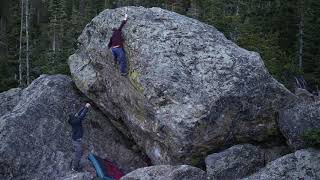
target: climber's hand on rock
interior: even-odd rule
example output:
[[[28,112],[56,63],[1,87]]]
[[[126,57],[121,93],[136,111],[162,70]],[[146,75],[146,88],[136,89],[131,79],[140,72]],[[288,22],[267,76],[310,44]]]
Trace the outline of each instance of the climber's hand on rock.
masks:
[[[90,103],[86,103],[85,107],[86,106],[88,108],[92,107],[91,106],[91,104]]]

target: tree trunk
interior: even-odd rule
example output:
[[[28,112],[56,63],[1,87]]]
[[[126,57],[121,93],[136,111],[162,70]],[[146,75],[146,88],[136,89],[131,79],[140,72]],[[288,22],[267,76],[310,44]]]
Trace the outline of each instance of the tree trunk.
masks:
[[[236,23],[234,28],[233,37],[232,37],[234,42],[237,42],[238,40],[239,33],[238,30],[238,23],[237,23]],[[235,16],[239,17],[240,13],[240,0],[238,0],[236,5],[236,9]],[[238,22],[238,20],[236,21]]]
[[[29,56],[29,21],[28,23],[29,15],[29,0],[26,0],[26,6],[25,4],[26,10],[26,22],[25,20],[26,24],[26,59],[27,75],[27,85],[31,84],[30,83],[30,71]]]
[[[55,16],[53,28],[53,32],[52,43],[52,49],[55,55],[56,52],[56,23],[57,21],[56,16]]]
[[[298,54],[299,58],[299,71],[302,72],[303,55],[304,41],[303,42],[304,34],[304,3],[303,1],[305,0],[300,0],[300,14],[299,31],[299,56]]]
[[[20,0],[21,2],[21,14],[20,18],[21,20],[20,24],[21,22],[20,27],[20,38],[19,53],[19,86],[22,86],[22,59],[21,60],[22,56],[22,41],[23,27],[24,11],[24,6],[23,8],[24,4],[24,0]]]
[[[0,56],[4,55],[5,53],[7,56],[8,50],[6,31],[6,22],[3,16],[0,15]]]
[[[40,9],[37,9],[37,25],[41,24],[40,23]]]
[[[239,11],[240,7],[239,9],[240,4],[240,0],[237,1],[236,12],[236,16],[239,16]]]
[[[84,17],[85,16],[85,12],[86,0],[80,0],[79,8],[80,16],[80,17]]]
[[[194,18],[199,18],[200,16],[200,8],[198,2],[194,0],[191,0],[190,2],[190,6],[188,12],[189,10],[189,15]]]
[[[175,7],[176,1],[174,0],[169,1],[171,2],[171,11],[174,11],[175,9]]]

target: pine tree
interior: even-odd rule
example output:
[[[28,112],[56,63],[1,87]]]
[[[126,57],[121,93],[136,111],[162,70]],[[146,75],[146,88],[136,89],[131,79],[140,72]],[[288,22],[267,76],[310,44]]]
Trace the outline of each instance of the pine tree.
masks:
[[[22,76],[22,48],[23,32],[23,27],[24,27],[23,25],[24,21],[23,16],[24,18],[24,0],[20,0],[20,7],[21,11],[20,18],[21,19],[20,22],[20,31],[19,48],[19,86],[22,86],[23,81]]]
[[[26,39],[26,75],[27,83],[25,84],[29,85],[30,83],[30,59],[28,58],[30,58],[29,54],[30,56],[29,39],[29,23],[30,7],[29,0],[26,0],[25,3],[25,23]]]
[[[201,11],[200,6],[198,2],[199,1],[194,0],[190,0],[185,3],[188,3],[187,6],[188,7],[187,11],[187,15],[193,18],[199,19],[198,18],[200,17],[200,13]]]
[[[8,13],[9,11],[11,16],[7,15],[6,32],[6,41],[7,47],[6,54],[0,62],[1,70],[0,90],[6,90],[18,86],[18,69],[19,61],[18,63],[19,51],[19,46],[20,22],[20,3],[9,1],[10,2],[7,2]]]
[[[244,0],[157,0],[153,1],[149,0],[46,0],[37,1],[30,0],[30,13],[28,30],[29,34],[29,51],[26,51],[25,23],[21,24],[21,4],[13,1],[5,0],[0,2],[0,91],[17,86],[20,78],[23,83],[27,75],[31,80],[43,73],[70,73],[66,61],[76,48],[76,40],[87,23],[100,12],[105,9],[126,6],[160,7],[193,17],[212,25],[224,33],[226,37],[243,47],[260,53],[269,71],[279,80],[289,86],[291,78],[298,74],[303,74],[311,87],[315,89],[320,86],[320,38],[319,34],[320,24],[320,0],[301,0],[297,1],[269,0],[250,1]],[[29,69],[29,76],[27,74],[25,58],[28,52],[31,60]],[[19,32],[23,24],[23,33]],[[20,34],[24,35],[20,42]],[[19,53],[21,65],[19,69]],[[21,54],[19,52],[21,41]],[[299,71],[299,61],[301,69]]]
[[[49,3],[48,10],[49,14],[48,31],[48,37],[50,38],[51,46],[49,50],[48,51],[47,57],[49,62],[48,67],[49,72],[47,73],[61,73],[60,70],[66,68],[61,68],[61,66],[65,66],[67,64],[66,61],[67,57],[64,57],[63,47],[64,31],[69,27],[65,26],[67,21],[66,6],[65,0],[51,0]]]
[[[309,0],[305,2],[305,9],[304,42],[304,49],[303,60],[304,58],[303,70],[305,77],[311,89],[315,90],[320,87],[320,38],[319,34],[320,24],[320,2],[316,0]]]

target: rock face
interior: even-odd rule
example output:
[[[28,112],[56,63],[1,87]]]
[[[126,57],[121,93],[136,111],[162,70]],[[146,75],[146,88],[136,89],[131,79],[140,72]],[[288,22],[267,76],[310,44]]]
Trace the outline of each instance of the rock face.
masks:
[[[16,104],[11,111],[0,117],[0,179],[61,179],[70,173],[70,163],[72,158],[73,150],[71,142],[71,128],[67,121],[69,113],[74,113],[88,99],[84,98],[75,88],[70,78],[62,75],[48,76],[44,75],[35,80],[29,87],[21,91],[20,101],[11,104]],[[84,137],[85,155],[89,150],[102,157],[107,158],[117,163],[121,168],[127,172],[146,165],[139,154],[130,149],[132,145],[119,133],[102,113],[93,107],[88,114],[84,124],[85,133]],[[90,168],[89,162],[83,156],[83,163],[85,170],[94,175],[94,170]]]
[[[186,165],[175,166],[165,165],[160,165],[158,166],[154,166],[142,168],[136,170],[132,172],[121,178],[121,180],[172,180],[206,180],[206,175],[204,171],[198,168]]]
[[[184,16],[158,8],[128,7],[129,19],[123,30],[126,43],[125,48],[128,62],[129,74],[128,79],[119,75],[119,70],[114,67],[111,53],[106,46],[111,35],[111,29],[120,25],[121,19],[126,10],[125,8],[103,11],[88,24],[79,38],[79,49],[69,59],[69,64],[72,75],[78,88],[98,105],[103,112],[112,118],[113,122],[121,131],[129,136],[133,136],[136,142],[145,149],[154,164],[179,163],[183,162],[194,163],[203,158],[209,151],[239,143],[268,141],[272,137],[278,137],[279,133],[276,126],[277,111],[290,101],[296,98],[285,87],[277,82],[267,71],[258,53],[248,51],[239,47],[227,39],[213,27]]]
[[[237,145],[230,148],[222,152],[209,155],[206,159],[206,167],[208,179],[215,180],[229,180],[242,178],[254,173],[264,166],[264,154],[263,150],[258,148],[255,146],[248,144],[242,145]]]
[[[279,119],[279,126],[281,131],[286,138],[287,140],[287,144],[293,149],[300,149],[306,147],[306,146],[301,137],[302,134],[308,131],[316,128],[320,128],[320,101],[316,102],[304,101],[300,101],[302,102],[297,103],[291,108],[281,113]]]
[[[296,179],[313,180],[320,179],[320,151],[312,149],[303,149],[305,150],[300,150],[296,152],[282,157],[270,163],[264,168],[255,174],[247,178],[242,179],[245,180],[281,180]]]
[[[19,102],[21,93],[21,89],[20,88],[16,88],[2,93],[0,93],[0,103],[1,101],[0,108],[0,117],[11,111],[16,105]]]

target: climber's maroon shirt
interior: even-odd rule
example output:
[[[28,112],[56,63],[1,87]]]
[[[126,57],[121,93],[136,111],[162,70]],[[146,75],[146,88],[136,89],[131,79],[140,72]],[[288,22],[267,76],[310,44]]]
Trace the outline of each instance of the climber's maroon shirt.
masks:
[[[108,44],[108,48],[115,47],[123,47],[123,44],[124,40],[122,36],[122,32],[121,32],[124,25],[126,24],[127,20],[123,20],[119,28],[115,30],[114,31],[111,38],[110,39],[109,43]]]

